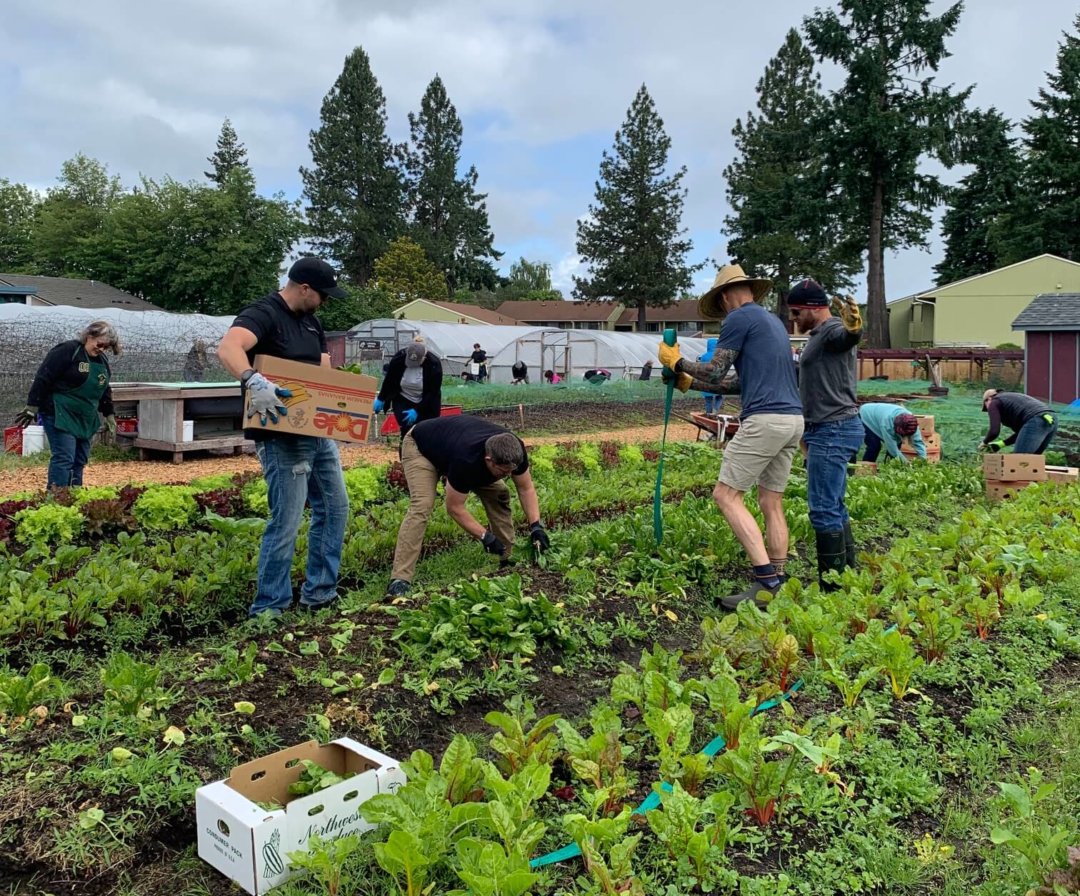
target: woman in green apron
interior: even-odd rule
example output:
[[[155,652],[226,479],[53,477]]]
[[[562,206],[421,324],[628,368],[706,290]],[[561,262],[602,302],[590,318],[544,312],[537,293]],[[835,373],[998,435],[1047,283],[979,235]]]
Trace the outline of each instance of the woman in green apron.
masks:
[[[27,405],[17,418],[18,425],[25,427],[40,418],[50,445],[51,455],[46,486],[51,489],[82,485],[84,468],[88,460],[91,440],[101,427],[99,413],[104,416],[109,432],[115,432],[116,428],[110,384],[111,372],[104,352],[111,350],[114,355],[120,355],[120,342],[114,326],[106,321],[94,321],[76,339],[62,342],[50,351],[39,368],[30,390]]]

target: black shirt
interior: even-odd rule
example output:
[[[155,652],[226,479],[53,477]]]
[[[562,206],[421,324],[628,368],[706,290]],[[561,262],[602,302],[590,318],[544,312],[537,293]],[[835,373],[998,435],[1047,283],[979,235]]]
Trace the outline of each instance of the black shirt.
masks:
[[[259,354],[308,363],[321,364],[323,354],[327,352],[325,333],[319,320],[312,313],[298,313],[291,310],[279,293],[275,291],[248,305],[239,312],[232,326],[247,329],[257,337],[257,342],[247,353],[249,364],[254,364],[254,357]],[[262,429],[245,429],[245,436],[250,439],[258,440],[275,433]]]
[[[987,409],[989,417],[989,430],[983,442],[988,443],[997,439],[1002,423],[1014,431],[1013,435],[1004,442],[1009,445],[1014,444],[1020,429],[1030,420],[1036,417],[1052,413],[1051,409],[1044,403],[1022,393],[1000,392],[989,402]]]
[[[410,432],[420,452],[436,469],[440,475],[445,475],[450,485],[456,490],[463,493],[494,484],[499,477],[489,471],[484,459],[486,442],[490,437],[509,431],[498,425],[472,416],[449,416],[419,422]],[[511,473],[518,477],[529,470],[527,455],[521,465]]]
[[[103,352],[92,360],[80,340],[68,340],[57,345],[48,353],[39,368],[30,388],[27,404],[38,408],[39,412],[45,416],[51,416],[55,413],[53,397],[54,392],[71,392],[81,387],[87,379],[90,362],[102,363],[111,374],[109,363]],[[113,404],[111,386],[107,386],[99,402],[98,409],[103,416],[110,416],[113,412]]]

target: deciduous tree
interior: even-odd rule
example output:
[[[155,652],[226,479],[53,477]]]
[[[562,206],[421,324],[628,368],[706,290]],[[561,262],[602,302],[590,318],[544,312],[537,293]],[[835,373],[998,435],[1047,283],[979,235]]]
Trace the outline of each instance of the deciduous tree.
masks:
[[[616,133],[612,153],[603,152],[594,203],[589,206],[589,214],[577,224],[577,252],[589,270],[586,277],[575,277],[575,297],[588,300],[614,300],[637,309],[639,329],[644,330],[647,306],[667,306],[691,285],[692,274],[703,265],[687,265],[685,258],[693,247],[680,223],[686,192],[682,185],[686,167],[667,173],[671,142],[646,87],[642,85],[629,109],[626,120]]]
[[[438,300],[445,301],[448,296],[446,280],[442,272],[426,255],[421,247],[407,237],[400,237],[389,245],[384,254],[376,261],[374,285],[388,296],[396,307],[416,299]]]
[[[32,248],[33,222],[40,199],[29,187],[20,183],[13,183],[0,177],[0,271],[12,273],[33,273]]]
[[[309,143],[314,166],[301,169],[313,244],[318,253],[337,262],[352,282],[363,287],[373,275],[375,261],[403,228],[404,185],[397,158],[399,148],[393,145],[386,134],[385,98],[363,49],[357,46],[347,57],[341,74],[322,102],[320,128],[311,132]]]
[[[728,200],[734,213],[725,219],[729,256],[746,268],[773,278],[777,297],[776,314],[786,323],[788,319],[787,293],[793,280],[810,275],[831,290],[846,288],[861,267],[862,242],[845,231],[845,203],[827,165],[823,134],[829,126],[826,97],[822,93],[812,54],[793,28],[757,85],[758,109],[737,122],[733,130],[738,157],[724,170]]]
[[[945,43],[955,30],[964,5],[956,2],[936,18],[928,14],[930,0],[838,0],[839,12],[819,8],[804,21],[809,43],[817,55],[838,64],[846,73],[844,85],[832,95],[834,121],[827,132],[830,165],[844,194],[853,202],[852,226],[861,230],[867,250],[867,342],[873,347],[888,347],[884,261],[884,250],[926,245],[926,235],[932,226],[931,213],[943,197],[944,189],[939,178],[921,167],[928,157],[952,166],[970,88],[958,92],[934,84],[933,74],[948,54]]]

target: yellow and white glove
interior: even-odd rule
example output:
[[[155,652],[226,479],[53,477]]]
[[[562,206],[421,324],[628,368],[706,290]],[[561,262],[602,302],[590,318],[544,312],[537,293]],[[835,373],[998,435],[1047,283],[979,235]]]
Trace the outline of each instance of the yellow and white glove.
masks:
[[[671,346],[662,341],[659,345],[658,357],[662,365],[675,372],[676,366],[681,359],[681,353],[678,344]]]
[[[849,296],[843,299],[836,295],[831,302],[831,308],[840,318],[842,323],[847,330],[852,333],[861,331],[863,324],[860,310],[854,298]]]
[[[675,373],[666,366],[662,369],[661,376],[662,382],[666,384],[673,381],[676,388],[681,392],[685,393],[691,388],[693,381],[692,375],[685,373]]]

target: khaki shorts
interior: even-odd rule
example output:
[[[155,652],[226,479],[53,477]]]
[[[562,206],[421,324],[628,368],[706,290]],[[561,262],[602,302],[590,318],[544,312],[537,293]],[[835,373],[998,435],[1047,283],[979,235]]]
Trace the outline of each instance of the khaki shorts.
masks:
[[[794,456],[804,429],[804,418],[800,415],[761,414],[752,416],[742,421],[736,434],[726,446],[719,476],[720,483],[742,492],[747,492],[755,485],[768,490],[781,493],[785,490]]]

